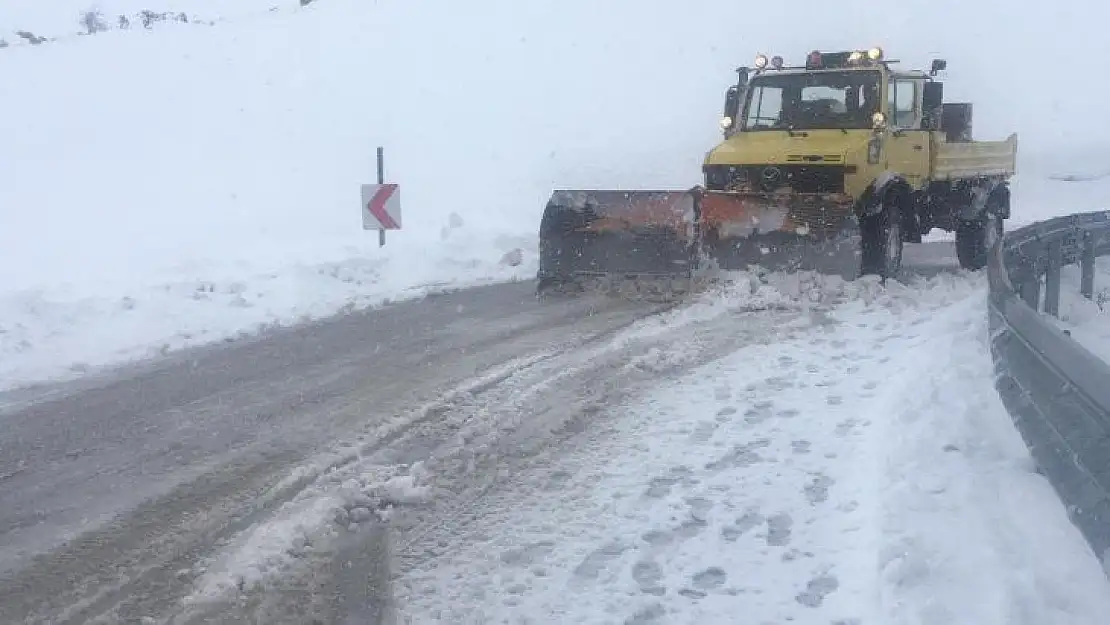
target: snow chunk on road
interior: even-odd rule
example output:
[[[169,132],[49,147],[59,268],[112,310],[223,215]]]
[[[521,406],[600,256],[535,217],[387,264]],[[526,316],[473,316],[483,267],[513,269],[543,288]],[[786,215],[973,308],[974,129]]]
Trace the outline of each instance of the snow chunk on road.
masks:
[[[379,487],[379,496],[384,504],[399,504],[416,503],[427,501],[432,495],[431,486],[418,484],[416,476],[411,475],[396,476],[388,480]]]
[[[338,507],[340,503],[336,497],[320,497],[310,500],[305,500],[289,506],[272,522],[261,526],[244,536],[239,549],[230,551],[218,562],[209,565],[210,569],[205,572],[206,585],[203,593],[187,598],[186,604],[213,599],[251,589],[261,585],[277,570],[284,566],[291,554],[300,555],[316,541],[318,535],[319,517]]]
[[[408,466],[384,466],[363,462],[361,458],[337,458],[322,476],[317,473],[318,467],[294,471],[298,477],[317,477],[319,481],[282,504],[274,514],[236,536],[227,549],[215,554],[197,568],[196,590],[183,601],[188,606],[223,601],[240,593],[269,588],[280,583],[281,576],[289,571],[290,561],[302,558],[309,552],[328,553],[334,546],[331,541],[339,531],[357,532],[367,525],[387,520],[394,506],[424,502],[433,496],[432,487],[422,482],[429,476],[421,461]],[[260,498],[260,505],[265,505],[281,494],[280,489],[294,487],[292,479]]]
[[[827,321],[786,342],[749,347],[653,392],[612,425],[611,435],[580,438],[580,447],[487,502],[488,516],[458,531],[456,541],[396,584],[403,616],[417,622],[733,623],[741,613],[745,622],[841,623],[1094,624],[1110,609],[1107,581],[1047,483],[1032,470],[1027,453],[993,390],[981,290],[954,301],[911,302],[908,288],[879,298],[880,306],[854,301],[828,313]]]

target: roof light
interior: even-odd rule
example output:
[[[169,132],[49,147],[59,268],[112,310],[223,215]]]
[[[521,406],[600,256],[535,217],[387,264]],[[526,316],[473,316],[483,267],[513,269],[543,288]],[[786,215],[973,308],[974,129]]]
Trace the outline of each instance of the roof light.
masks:
[[[720,123],[721,130],[727,130],[732,127],[733,123],[733,119],[729,116],[725,116],[721,118]]]
[[[857,51],[852,51],[848,58],[848,62],[851,64],[857,64],[862,63],[864,57],[864,53]]]
[[[764,69],[768,64],[768,57],[760,53],[755,60],[754,66],[758,69]]]
[[[772,57],[770,62],[772,67],[775,69],[781,69],[784,65],[784,60],[782,56],[776,56]]]
[[[884,55],[884,50],[880,47],[874,47],[869,49],[867,53],[868,59],[873,62],[877,62],[883,59]]]

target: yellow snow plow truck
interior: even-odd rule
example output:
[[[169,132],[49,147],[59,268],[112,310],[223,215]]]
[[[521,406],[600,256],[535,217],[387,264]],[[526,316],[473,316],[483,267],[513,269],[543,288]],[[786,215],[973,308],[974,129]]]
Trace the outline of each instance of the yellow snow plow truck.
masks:
[[[704,184],[688,190],[556,190],[547,204],[540,225],[538,289],[580,282],[582,277],[690,277],[710,259],[726,271],[756,265],[772,271],[814,270],[851,279],[871,273],[887,278],[899,273],[904,242],[918,242],[935,227],[954,233],[960,266],[973,271],[986,265],[988,231],[1000,232],[1010,212],[1009,180],[1016,170],[1017,135],[995,142],[972,141],[972,104],[943,102],[942,85],[935,77],[947,67],[943,59],[934,60],[929,71],[902,71],[877,48],[808,54],[802,66],[786,66],[782,57],[757,56],[753,68],[738,68],[738,82],[728,88],[721,126],[725,138],[706,155],[703,167]]]

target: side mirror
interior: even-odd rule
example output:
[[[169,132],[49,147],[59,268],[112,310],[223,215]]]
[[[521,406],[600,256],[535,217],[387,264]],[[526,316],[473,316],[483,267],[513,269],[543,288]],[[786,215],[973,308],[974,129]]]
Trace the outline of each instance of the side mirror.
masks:
[[[724,111],[721,120],[721,128],[727,137],[733,133],[739,123],[739,117],[743,98],[747,90],[749,74],[749,67],[740,67],[736,69],[737,83],[729,87],[726,93]]]
[[[723,115],[735,119],[739,113],[740,97],[740,92],[738,87],[734,85],[728,88],[726,95]]]
[[[947,64],[946,60],[942,59],[934,59],[931,66],[930,75],[935,76],[941,71],[946,70]]]
[[[923,111],[923,127],[929,129],[938,129],[943,99],[943,83],[935,82],[926,82],[924,85],[922,105]]]
[[[923,99],[923,110],[930,111],[942,105],[943,101],[943,83],[935,82],[927,82],[924,84]]]
[[[721,129],[728,137],[734,131],[739,121],[738,119],[740,104],[741,91],[738,86],[734,85],[727,90],[726,94],[724,110],[721,120]]]

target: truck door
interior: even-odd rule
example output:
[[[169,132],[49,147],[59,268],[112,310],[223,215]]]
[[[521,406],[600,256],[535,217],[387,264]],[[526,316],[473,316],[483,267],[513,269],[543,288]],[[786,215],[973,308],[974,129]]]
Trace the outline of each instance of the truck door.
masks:
[[[920,188],[924,183],[929,170],[930,148],[929,132],[923,128],[922,102],[923,90],[923,79],[891,77],[888,94],[889,109],[887,115],[890,130],[887,136],[884,148],[887,169],[904,176],[914,189]]]

